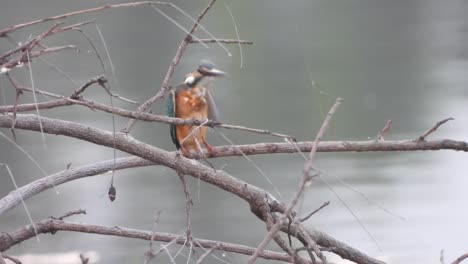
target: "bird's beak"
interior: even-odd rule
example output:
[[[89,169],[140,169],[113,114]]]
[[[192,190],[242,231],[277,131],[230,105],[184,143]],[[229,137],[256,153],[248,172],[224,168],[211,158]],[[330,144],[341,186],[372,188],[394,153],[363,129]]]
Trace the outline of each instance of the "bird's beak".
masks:
[[[226,73],[217,69],[213,68],[214,69],[207,70],[206,72],[208,76],[218,77],[225,76],[226,74]]]

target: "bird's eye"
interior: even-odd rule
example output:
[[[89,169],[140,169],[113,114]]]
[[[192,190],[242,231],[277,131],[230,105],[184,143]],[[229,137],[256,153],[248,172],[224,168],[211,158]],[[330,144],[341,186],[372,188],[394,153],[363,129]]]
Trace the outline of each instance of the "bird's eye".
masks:
[[[195,77],[193,76],[189,76],[185,79],[184,83],[187,85],[192,85],[194,82],[195,81]]]

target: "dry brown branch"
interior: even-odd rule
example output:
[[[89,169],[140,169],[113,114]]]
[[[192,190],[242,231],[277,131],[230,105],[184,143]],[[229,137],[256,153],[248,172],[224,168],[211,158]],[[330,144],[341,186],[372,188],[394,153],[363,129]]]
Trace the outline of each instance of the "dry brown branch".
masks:
[[[464,260],[468,258],[468,253],[466,254],[465,254],[459,257],[455,260],[451,263],[453,264],[458,264],[462,262]]]
[[[317,149],[318,143],[323,136],[329,125],[331,118],[343,100],[339,97],[328,113],[324,121],[317,134],[311,151],[310,152],[308,161],[304,165],[303,173],[298,189],[293,198],[286,208],[284,212],[284,217],[286,218],[290,216],[295,206],[299,200],[303,193],[308,182],[310,182],[312,178],[310,172],[312,169],[312,165]],[[258,246],[255,253],[249,258],[248,263],[253,264],[258,256],[258,253],[262,251],[268,244],[269,242],[276,234],[280,229],[283,224],[283,221],[278,221],[272,226],[262,242]],[[323,262],[326,263],[326,259],[317,247],[316,242],[312,241],[309,245]]]
[[[62,46],[52,47],[42,49],[38,51],[34,51],[30,52],[29,59],[30,59],[41,56],[47,54],[54,53],[69,49],[72,49],[76,50],[78,48],[74,45],[66,45]],[[8,62],[0,66],[0,68],[5,69],[8,71],[16,67],[21,67],[23,64],[28,62],[28,57],[23,56],[19,58]]]
[[[197,40],[193,39],[188,43],[201,43],[199,42],[206,43],[214,43],[233,44],[247,44],[252,45],[253,43],[254,42],[245,40],[229,39],[199,39]]]
[[[331,141],[318,143],[317,152],[362,152],[383,151],[387,152],[437,150],[449,149],[468,152],[468,142],[447,140],[443,140],[416,142],[411,140],[378,142],[372,141],[353,142]],[[20,198],[26,199],[34,195],[50,188],[54,185],[59,185],[66,182],[81,178],[105,173],[113,169],[113,160],[109,160],[63,171],[45,178],[40,179],[22,187],[6,196],[0,199],[0,215],[4,212],[14,207],[20,203]],[[259,144],[215,147],[217,157],[242,156],[238,152],[239,147],[249,155],[253,155],[279,153],[292,153],[297,152],[297,149],[286,143],[261,143]],[[136,157],[125,157],[116,160],[116,170],[146,166],[159,165],[150,161]],[[312,150],[313,142],[298,142],[299,149],[305,152]],[[191,158],[200,158],[196,155],[192,155]]]
[[[55,98],[62,98],[58,100],[40,103],[37,104],[37,109],[50,109],[58,107],[68,106],[74,104],[85,106],[92,109],[106,112],[125,117],[144,121],[155,122],[161,122],[171,124],[181,124],[193,126],[194,125],[203,125],[213,127],[221,127],[227,129],[239,130],[249,132],[260,134],[269,135],[282,138],[295,140],[293,136],[273,132],[266,130],[234,125],[220,123],[211,121],[191,119],[186,120],[184,119],[170,117],[135,111],[130,111],[120,108],[110,106],[82,98],[64,98],[63,96],[39,90],[35,90],[36,93],[41,94]],[[36,104],[23,104],[21,105],[0,106],[0,113],[15,112],[13,111],[20,112],[31,111],[36,110]],[[18,89],[24,91],[33,92],[32,89],[22,86],[18,86]],[[83,87],[90,82],[94,83],[97,78],[93,78],[86,83]]]
[[[11,261],[16,264],[22,264],[22,262],[18,259],[9,255],[3,254],[0,256],[0,264],[2,263],[2,259],[1,256],[2,257]],[[6,264],[6,262],[3,262],[3,264]]]
[[[151,262],[151,260],[157,256],[157,253],[154,252],[153,247],[153,238],[155,231],[156,233],[156,228],[159,223],[159,219],[161,214],[161,210],[160,210],[156,213],[156,217],[154,223],[153,222],[152,234],[151,238],[149,242],[149,247],[148,251],[146,251],[144,255],[145,257],[145,264],[147,264]],[[175,243],[175,240],[174,241]]]
[[[85,89],[92,85],[92,84],[104,82],[108,82],[107,81],[103,75],[101,75],[90,79],[84,84],[73,92],[73,93],[70,97],[70,99],[74,99],[78,100],[79,99],[79,95],[85,91]]]
[[[196,264],[200,264],[203,263],[204,259],[208,256],[221,245],[218,244],[213,247],[209,249],[202,255],[200,257],[197,261]]]
[[[450,117],[437,122],[437,123],[422,135],[416,140],[421,141],[425,141],[426,137],[435,131],[442,125],[447,122],[451,120],[454,120],[454,118]]]
[[[192,35],[198,27],[199,23],[211,8],[216,0],[211,0],[207,6],[198,16],[195,23],[193,25],[178,47],[176,54],[171,63],[164,79],[161,86],[160,90],[152,97],[137,108],[137,112],[143,112],[147,110],[153,103],[160,99],[164,97],[169,88],[169,83],[171,80],[175,70],[175,68],[178,64],[187,46],[192,39]],[[123,132],[128,134],[136,121],[135,119],[130,119],[122,131]]]
[[[330,201],[325,201],[327,202],[324,202],[321,206],[304,217],[299,220],[301,222],[307,221],[310,217],[330,204]]]
[[[191,194],[188,186],[185,180],[185,178],[184,174],[180,173],[178,173],[178,175],[182,185],[185,198],[186,216],[186,229],[187,227],[186,233],[187,241],[192,244],[191,238],[192,234],[191,215],[191,209],[193,205],[193,202]]]
[[[220,170],[215,171],[208,167],[202,164],[186,158],[148,145],[138,141],[127,135],[119,134],[114,138],[112,133],[76,123],[47,118],[42,118],[43,130],[46,133],[71,137],[112,148],[115,142],[116,149],[135,155],[153,162],[159,164],[166,166],[184,174],[193,176],[205,182],[216,186],[239,197],[249,203],[252,211],[260,217],[261,208],[268,206],[270,213],[276,212],[283,213],[286,209],[284,205],[277,201],[272,195],[267,193],[263,190],[233,177],[225,172]],[[367,260],[362,263],[381,263],[322,233],[315,231],[310,236],[316,241],[315,237],[325,238],[328,243],[321,246],[332,247],[336,245],[338,253],[353,261],[354,259]],[[28,130],[39,131],[39,124],[36,115],[18,115],[17,120],[17,129],[24,129]],[[7,127],[11,126],[11,116],[0,116],[0,127]]]
[[[85,257],[83,254],[79,254],[80,259],[82,264],[87,264],[89,262],[89,258]]]
[[[68,217],[75,215],[82,214],[86,214],[86,211],[81,209],[79,209],[77,210],[71,211],[65,214],[64,215],[57,218],[53,218],[57,220],[62,220]]]
[[[88,13],[96,12],[114,8],[133,7],[144,5],[153,4],[168,4],[164,2],[154,1],[139,1],[141,2],[136,2],[120,4],[108,5],[93,8],[82,10],[80,10],[68,13],[37,20],[25,23],[13,25],[2,30],[0,30],[0,37],[5,37],[9,34],[19,29],[38,24],[49,21],[61,20],[67,18]]]
[[[383,137],[386,133],[387,132],[391,129],[392,122],[393,121],[389,119],[386,123],[386,124],[381,131],[380,130],[377,136],[376,140],[384,140],[384,137]]]
[[[38,234],[54,233],[58,231],[67,231],[114,236],[138,239],[149,241],[153,238],[153,241],[166,242],[168,243],[175,239],[177,244],[181,245],[186,244],[186,238],[173,234],[139,230],[122,227],[94,225],[90,224],[71,222],[49,218],[35,223],[38,229]],[[19,243],[36,236],[29,225],[9,233],[0,233],[0,251],[4,251]],[[254,248],[249,247],[237,244],[228,243],[217,241],[194,238],[194,247],[200,245],[206,248],[212,248],[216,246],[218,250],[246,255],[250,255],[254,252]],[[285,254],[272,251],[264,251],[260,257],[266,259],[289,262],[293,262],[292,258]]]
[[[15,48],[5,53],[0,56],[0,64],[4,64],[7,59],[12,55],[19,52],[24,52],[22,59],[25,60],[26,58],[26,52],[31,52],[31,51],[35,46],[39,44],[39,42],[49,35],[53,34],[54,32],[60,24],[61,23],[57,23],[49,29],[41,34],[29,40]]]

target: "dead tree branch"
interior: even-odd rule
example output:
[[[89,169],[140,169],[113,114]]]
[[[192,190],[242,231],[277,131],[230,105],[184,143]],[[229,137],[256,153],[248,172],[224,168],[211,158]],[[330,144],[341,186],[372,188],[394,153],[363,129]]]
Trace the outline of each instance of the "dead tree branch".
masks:
[[[49,218],[35,223],[35,225],[39,234],[55,233],[58,231],[67,231],[94,234],[131,238],[149,241],[170,242],[175,239],[177,244],[181,245],[186,244],[186,238],[173,234],[139,230],[122,227],[96,225],[66,221]],[[35,234],[30,225],[9,233],[0,233],[0,251],[2,252],[22,242],[35,236]],[[199,247],[199,245],[205,248],[214,248],[228,252],[236,253],[246,255],[251,255],[255,249],[253,248],[237,244],[228,243],[217,241],[193,238],[196,242],[193,246]],[[260,257],[266,259],[282,261],[293,263],[293,259],[286,254],[272,251],[264,251]]]
[[[451,120],[453,120],[455,119],[451,117],[443,120],[439,121],[432,127],[417,139],[417,140],[421,141],[425,141],[426,137],[435,131],[442,125]]]
[[[165,95],[169,88],[169,83],[172,79],[175,69],[184,53],[187,46],[192,39],[192,35],[197,28],[200,22],[206,14],[212,7],[216,0],[211,0],[207,6],[198,16],[195,22],[185,37],[180,44],[177,50],[176,54],[171,63],[164,79],[161,86],[160,90],[152,97],[137,108],[137,112],[143,112],[147,110],[153,103],[160,99]],[[122,132],[129,133],[131,129],[136,121],[135,119],[130,119]]]
[[[148,145],[138,141],[127,135],[123,134],[117,134],[114,139],[113,133],[94,128],[88,126],[70,122],[47,118],[41,118],[43,131],[46,133],[71,137],[112,148],[115,147],[117,149],[128,153],[168,167],[174,170],[197,178],[207,183],[214,185],[239,197],[249,203],[252,211],[261,217],[258,213],[265,204],[265,197],[267,197],[267,202],[270,213],[276,212],[283,213],[286,208],[270,194],[261,189],[235,178],[221,170],[214,170],[202,164],[186,158],[179,156],[172,152],[168,152]],[[16,128],[28,130],[39,131],[40,129],[36,115],[18,115],[16,121]],[[0,127],[11,127],[11,116],[0,116]],[[367,263],[381,263],[367,256]],[[322,233],[321,236],[326,236],[328,241],[336,241],[336,240]],[[354,261],[354,254],[351,254],[349,260]]]
[[[468,258],[468,253],[466,254],[465,254],[459,257],[455,260],[451,263],[453,264],[458,264],[462,262],[464,260]]]
[[[199,40],[191,39],[189,43],[214,43],[233,44],[246,44],[251,45],[254,43],[251,41],[244,40],[230,39],[197,39]]]

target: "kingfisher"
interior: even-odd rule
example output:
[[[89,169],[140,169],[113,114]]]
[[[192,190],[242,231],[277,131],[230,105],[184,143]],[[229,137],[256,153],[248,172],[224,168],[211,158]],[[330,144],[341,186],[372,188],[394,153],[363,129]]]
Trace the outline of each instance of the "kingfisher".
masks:
[[[208,119],[214,121],[219,121],[219,114],[214,99],[207,86],[208,82],[211,77],[220,77],[225,75],[225,72],[216,69],[215,65],[209,62],[200,64],[196,70],[190,73],[185,76],[185,81],[170,92],[170,96],[167,107],[168,116],[186,119],[195,119],[203,121]],[[190,150],[198,150],[202,143],[208,152],[213,156],[214,150],[206,141],[206,126],[192,126],[178,125],[170,124],[170,131],[172,140],[178,150],[180,150],[184,156],[187,156]]]

